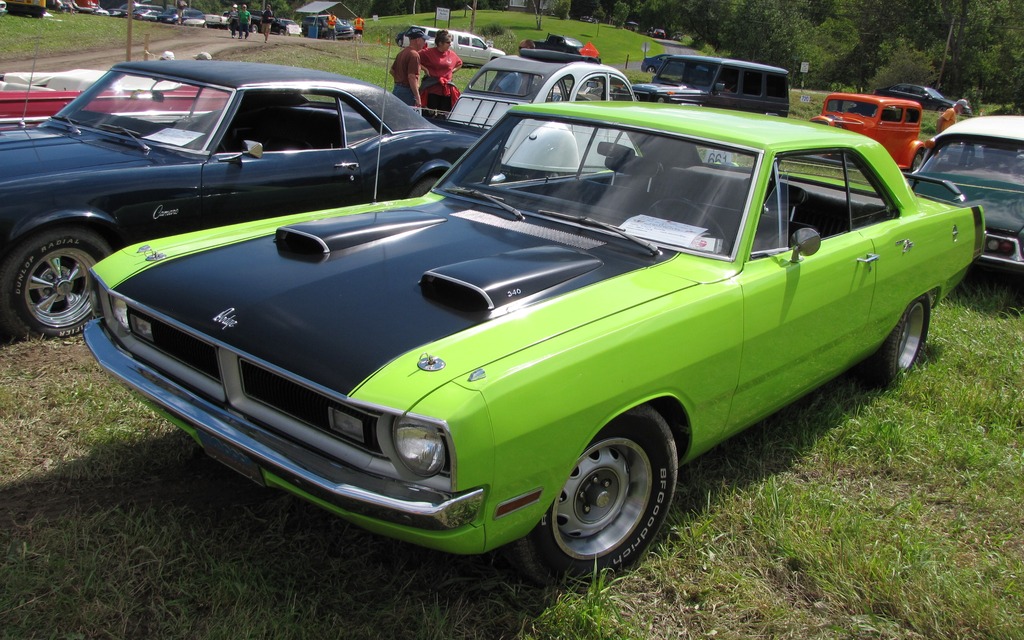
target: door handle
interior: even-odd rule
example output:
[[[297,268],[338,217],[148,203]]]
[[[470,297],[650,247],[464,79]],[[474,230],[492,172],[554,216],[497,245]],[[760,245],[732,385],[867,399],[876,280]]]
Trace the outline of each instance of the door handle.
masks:
[[[360,167],[358,162],[341,162],[336,164],[335,163],[335,168],[341,168],[351,170],[356,170]]]
[[[902,253],[906,253],[910,251],[914,247],[914,243],[909,239],[897,240],[895,244],[897,246],[902,246]]]
[[[858,262],[866,264],[869,272],[871,269],[871,263],[879,260],[880,256],[878,254],[868,253],[865,257],[861,257],[857,259]]]

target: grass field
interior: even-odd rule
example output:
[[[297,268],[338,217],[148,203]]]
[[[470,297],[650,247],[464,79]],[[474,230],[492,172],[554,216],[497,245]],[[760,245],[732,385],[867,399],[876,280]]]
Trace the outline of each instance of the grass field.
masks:
[[[840,377],[684,468],[667,526],[651,552],[632,573],[540,588],[520,580],[501,553],[459,558],[370,535],[290,496],[257,487],[195,451],[189,440],[98,369],[80,340],[22,341],[0,345],[0,638],[546,638],[887,639],[1024,639],[1024,402],[1020,383],[1024,364],[1024,289],[1019,281],[975,271],[935,312],[923,364],[886,391],[866,390],[853,376]],[[290,56],[289,63],[380,77],[387,47],[312,42]],[[0,50],[9,45],[0,17]]]

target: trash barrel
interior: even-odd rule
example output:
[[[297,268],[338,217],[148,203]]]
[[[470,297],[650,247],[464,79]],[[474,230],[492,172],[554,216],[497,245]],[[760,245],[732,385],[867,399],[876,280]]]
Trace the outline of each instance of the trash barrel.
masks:
[[[307,37],[315,39],[319,38],[318,37],[319,25],[317,21],[313,21],[308,27],[307,32]]]

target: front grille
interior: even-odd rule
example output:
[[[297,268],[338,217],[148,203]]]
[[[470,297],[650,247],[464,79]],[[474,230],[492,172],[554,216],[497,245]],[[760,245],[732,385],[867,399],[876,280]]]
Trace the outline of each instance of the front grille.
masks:
[[[149,323],[152,331],[152,344],[157,348],[170,356],[218,381],[221,379],[216,350],[214,346],[181,331],[166,323],[132,309],[130,315]]]
[[[382,452],[376,437],[376,417],[356,410],[333,400],[315,391],[245,360],[239,362],[243,391],[245,395],[333,436],[344,438],[356,445],[375,453]],[[331,427],[330,415],[332,409],[359,419],[362,425],[362,442],[355,441]]]

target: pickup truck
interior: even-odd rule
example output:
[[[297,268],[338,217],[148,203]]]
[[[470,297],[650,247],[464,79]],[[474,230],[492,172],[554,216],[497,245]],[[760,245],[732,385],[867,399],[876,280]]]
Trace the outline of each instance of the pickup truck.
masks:
[[[585,44],[573,38],[549,33],[544,41],[534,41],[534,45],[536,49],[556,51],[580,55]]]

